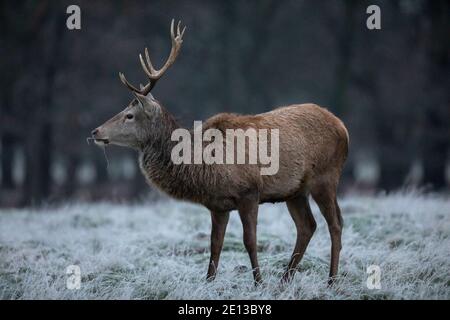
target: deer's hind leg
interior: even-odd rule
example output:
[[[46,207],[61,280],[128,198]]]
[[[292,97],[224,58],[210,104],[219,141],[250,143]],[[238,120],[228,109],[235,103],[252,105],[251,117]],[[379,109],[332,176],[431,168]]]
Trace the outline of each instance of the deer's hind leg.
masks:
[[[286,201],[289,212],[296,226],[297,232],[297,238],[294,250],[292,254],[291,259],[288,265],[286,273],[283,276],[282,281],[287,282],[291,280],[295,274],[297,265],[301,260],[310,241],[316,229],[316,222],[311,211],[307,195],[302,195],[296,198]]]
[[[342,246],[341,241],[343,222],[340,209],[338,205],[336,196],[337,182],[323,182],[312,188],[311,193],[327,223],[331,240],[331,259],[328,285],[332,285],[338,272],[339,257]]]

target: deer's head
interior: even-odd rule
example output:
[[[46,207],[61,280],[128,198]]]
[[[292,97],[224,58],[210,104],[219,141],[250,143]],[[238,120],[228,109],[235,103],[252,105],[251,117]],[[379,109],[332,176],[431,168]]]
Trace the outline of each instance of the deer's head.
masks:
[[[143,145],[147,143],[158,130],[162,123],[163,110],[158,101],[153,98],[151,91],[157,82],[167,70],[175,61],[180,50],[184,33],[186,28],[180,29],[180,21],[175,32],[174,20],[172,20],[170,31],[172,43],[172,48],[169,56],[166,62],[162,68],[158,70],[154,68],[149,56],[147,48],[145,48],[145,61],[141,54],[139,56],[142,67],[149,79],[149,83],[139,89],[128,82],[123,74],[119,72],[119,77],[125,86],[132,91],[134,98],[125,109],[103,124],[92,131],[92,139],[99,145],[106,145],[111,144],[139,149]]]

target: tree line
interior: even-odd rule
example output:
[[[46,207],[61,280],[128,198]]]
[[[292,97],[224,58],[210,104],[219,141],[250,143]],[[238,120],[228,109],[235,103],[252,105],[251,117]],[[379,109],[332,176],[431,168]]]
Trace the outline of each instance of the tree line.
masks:
[[[447,189],[450,128],[450,29],[449,2],[444,0],[359,1],[355,0],[329,1],[296,0],[226,1],[78,1],[81,12],[81,30],[68,30],[66,25],[68,1],[25,1],[0,1],[1,68],[0,107],[1,205],[27,205],[65,199],[133,199],[146,196],[149,189],[138,171],[135,156],[131,151],[112,148],[107,150],[108,166],[101,150],[87,145],[85,139],[93,128],[124,108],[132,98],[116,76],[121,70],[135,83],[146,81],[136,56],[147,46],[157,61],[162,61],[170,48],[169,23],[172,18],[181,19],[188,28],[178,62],[155,89],[155,96],[186,126],[220,112],[255,113],[264,112],[278,106],[296,103],[313,102],[326,107],[343,119],[349,129],[351,139],[350,156],[345,172],[343,190],[394,190],[405,185],[426,185],[435,190]],[[382,30],[368,30],[366,8],[375,3],[381,8]]]

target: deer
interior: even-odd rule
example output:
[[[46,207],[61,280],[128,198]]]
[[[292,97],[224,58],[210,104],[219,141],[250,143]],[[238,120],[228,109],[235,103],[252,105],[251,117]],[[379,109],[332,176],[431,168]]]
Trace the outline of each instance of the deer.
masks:
[[[326,109],[311,103],[283,106],[268,112],[254,115],[244,115],[228,113],[220,113],[206,120],[202,130],[214,128],[223,132],[227,129],[243,129],[252,128],[279,129],[279,168],[277,173],[272,175],[261,175],[259,170],[260,164],[174,164],[171,160],[171,151],[176,142],[171,140],[171,133],[180,127],[173,115],[150,93],[157,82],[174,63],[180,51],[186,27],[181,30],[179,21],[176,30],[172,19],[170,30],[172,47],[168,58],[160,69],[156,69],[150,59],[147,48],[145,48],[145,58],[139,53],[140,63],[149,83],[138,88],[128,82],[123,73],[119,73],[120,81],[133,93],[133,98],[125,109],[92,131],[90,136],[99,146],[116,145],[135,149],[139,155],[139,167],[147,182],[175,199],[201,204],[209,210],[211,218],[210,257],[206,279],[210,281],[215,279],[230,213],[233,209],[238,212],[243,228],[243,244],[249,256],[255,284],[261,283],[262,279],[257,256],[257,225],[259,204],[285,202],[296,227],[296,243],[288,265],[281,279],[284,284],[291,281],[311,239],[316,229],[316,222],[309,204],[310,195],[317,204],[327,224],[331,242],[331,257],[328,284],[332,285],[337,277],[343,224],[343,220],[337,199],[337,188],[348,152],[349,134],[343,122]]]

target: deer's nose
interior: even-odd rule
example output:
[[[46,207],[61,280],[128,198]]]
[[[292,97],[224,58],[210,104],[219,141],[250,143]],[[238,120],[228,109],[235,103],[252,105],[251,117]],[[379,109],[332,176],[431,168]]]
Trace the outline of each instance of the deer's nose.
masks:
[[[95,136],[98,132],[100,130],[97,129],[95,129],[91,132],[92,136]]]

